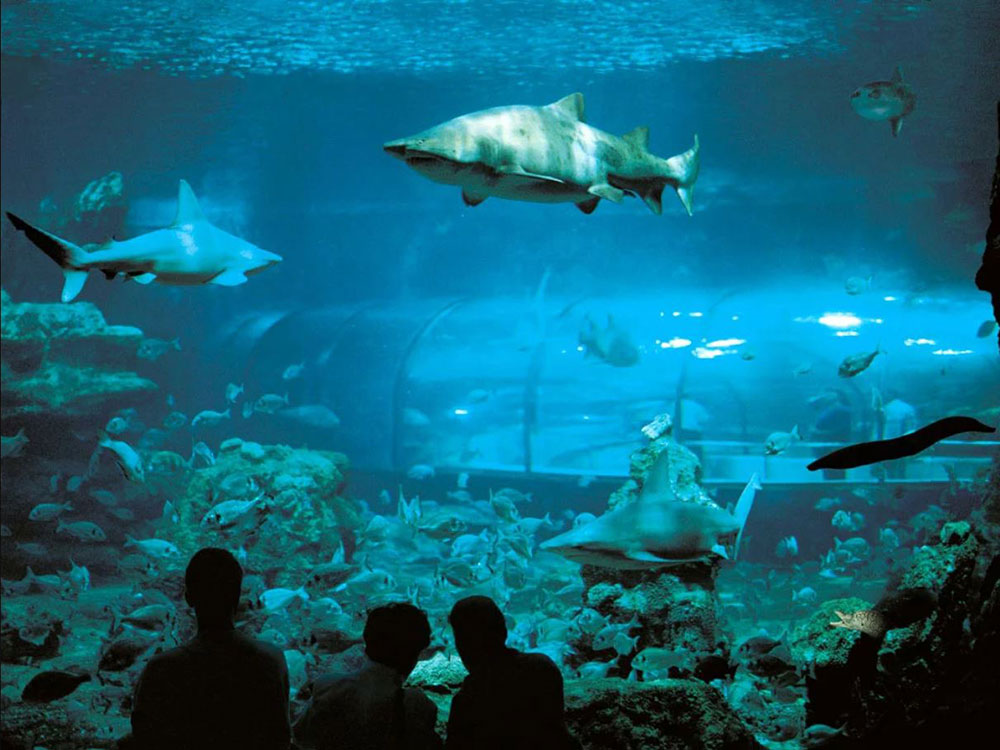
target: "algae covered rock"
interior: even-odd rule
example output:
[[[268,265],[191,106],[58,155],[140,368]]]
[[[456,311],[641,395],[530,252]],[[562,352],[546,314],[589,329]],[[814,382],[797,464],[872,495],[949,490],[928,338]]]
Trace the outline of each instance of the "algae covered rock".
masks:
[[[717,690],[700,681],[671,679],[645,683],[609,679],[568,681],[565,688],[566,716],[570,730],[586,750],[603,750],[607,748],[626,748],[633,750],[730,750],[758,747],[752,736]]]
[[[468,674],[467,670],[459,657],[453,654],[449,655],[439,652],[429,659],[418,662],[407,681],[407,686],[416,687],[427,691],[439,693],[453,693],[458,689]]]
[[[827,600],[819,605],[810,617],[794,629],[789,644],[793,658],[796,663],[818,668],[846,666],[850,650],[860,635],[859,631],[831,626],[831,622],[839,621],[835,611],[848,613],[871,608],[872,604],[856,597]]]
[[[608,509],[613,509],[620,504],[633,501],[637,497],[650,470],[664,452],[668,455],[668,476],[671,490],[676,498],[683,501],[700,502],[713,502],[700,486],[701,472],[700,462],[695,454],[675,441],[668,434],[654,440],[630,456],[630,478],[621,487],[610,495]]]
[[[138,398],[156,391],[159,386],[129,369],[135,361],[135,354],[143,336],[142,331],[135,327],[108,325],[97,307],[89,303],[16,303],[4,292],[0,297],[0,388],[2,419],[55,416],[60,418],[85,416],[127,404],[132,406]]]
[[[269,585],[298,587],[315,566],[329,559],[331,554],[360,525],[360,509],[357,504],[341,496],[348,462],[344,454],[246,442],[239,439],[224,440],[214,464],[194,471],[183,495],[175,504],[179,519],[170,539],[180,548],[182,561],[203,546],[243,547],[247,555],[247,568],[251,570],[274,570]],[[255,502],[230,528],[201,523],[209,510],[223,501]]]

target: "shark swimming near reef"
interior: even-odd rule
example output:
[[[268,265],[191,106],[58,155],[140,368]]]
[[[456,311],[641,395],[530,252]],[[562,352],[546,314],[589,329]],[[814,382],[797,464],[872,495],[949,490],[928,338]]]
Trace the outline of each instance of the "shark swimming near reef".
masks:
[[[700,164],[698,135],[689,151],[664,160],[648,151],[649,129],[640,126],[620,138],[585,124],[583,95],[576,92],[547,106],[502,106],[463,115],[412,136],[384,143],[383,149],[434,182],[460,186],[465,204],[473,207],[491,196],[516,200],[551,203],[572,201],[584,214],[593,212],[602,198],[619,204],[626,195],[639,196],[656,215],[662,213],[661,196],[665,186],[673,187],[690,216],[692,209],[692,194]]]
[[[633,502],[619,506],[590,522],[545,541],[539,547],[580,563],[615,569],[645,569],[728,557],[721,541],[735,535],[733,559],[738,551],[741,536],[757,490],[761,487],[757,475],[753,475],[741,494],[732,514],[713,504],[678,500],[669,486],[667,453],[663,453],[653,465],[638,498]]]
[[[890,81],[877,81],[866,84],[854,91],[851,96],[851,106],[862,118],[878,121],[889,121],[893,137],[897,137],[902,125],[902,118],[912,112],[915,106],[916,98],[909,86],[903,82],[901,70],[897,65]]]
[[[69,302],[79,294],[91,269],[100,270],[110,281],[120,273],[144,285],[153,282],[175,285],[214,284],[224,286],[233,286],[244,283],[248,276],[261,271],[281,261],[281,256],[257,247],[251,243],[213,226],[204,216],[193,191],[186,181],[180,180],[177,213],[173,223],[168,227],[152,231],[121,242],[111,240],[90,251],[38,228],[9,212],[7,216],[14,226],[63,269],[65,279],[61,297],[63,302]]]

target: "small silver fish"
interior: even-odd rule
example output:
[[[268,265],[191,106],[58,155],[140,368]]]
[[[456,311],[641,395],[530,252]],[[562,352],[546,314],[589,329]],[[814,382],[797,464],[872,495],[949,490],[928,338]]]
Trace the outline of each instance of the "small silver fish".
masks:
[[[775,432],[770,434],[765,441],[764,448],[764,454],[770,456],[780,454],[789,448],[793,442],[801,440],[797,425],[795,425],[790,432]]]
[[[116,462],[126,479],[135,482],[144,482],[145,478],[142,461],[138,453],[127,443],[123,441],[113,440],[107,435],[103,433],[98,442],[98,446],[112,452]]]
[[[88,521],[78,521],[66,523],[60,518],[57,525],[56,533],[65,533],[83,542],[103,542],[107,540],[105,532],[95,523]]]
[[[192,428],[201,426],[208,427],[214,427],[231,418],[231,409],[227,408],[224,412],[220,412],[211,410],[205,410],[198,413],[191,421]]]
[[[64,512],[72,511],[74,509],[69,501],[65,503],[40,503],[33,507],[29,514],[29,520],[33,521],[42,522],[54,520]]]
[[[155,361],[169,351],[173,350],[180,351],[179,337],[168,341],[154,338],[145,338],[137,350],[137,357],[151,361]]]
[[[292,364],[286,367],[282,374],[282,379],[286,381],[295,379],[301,376],[305,368],[305,362],[296,364]]]
[[[232,405],[236,403],[236,402],[244,392],[244,388],[243,384],[238,385],[233,383],[228,383],[225,392],[225,398],[228,404]]]
[[[289,404],[288,393],[283,396],[279,396],[276,394],[265,394],[258,398],[254,404],[254,411],[262,413],[273,414]]]

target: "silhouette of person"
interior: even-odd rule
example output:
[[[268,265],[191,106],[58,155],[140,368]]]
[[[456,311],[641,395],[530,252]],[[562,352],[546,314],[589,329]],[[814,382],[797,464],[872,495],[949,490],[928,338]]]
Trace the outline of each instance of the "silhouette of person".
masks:
[[[425,612],[408,603],[392,603],[373,609],[369,614],[363,634],[368,663],[356,673],[323,675],[313,683],[311,703],[294,728],[296,746],[313,750],[434,750],[442,747],[442,741],[435,731],[437,706],[419,690],[402,687],[403,683],[415,666],[422,651],[429,645],[431,631]]]
[[[492,599],[484,596],[472,596],[460,600],[454,605],[449,616],[458,652],[469,673],[452,702],[447,731],[446,750],[563,750],[580,747],[565,727],[562,674],[550,658],[542,654],[525,653],[506,647],[507,629],[503,615]]]
[[[289,678],[284,655],[276,647],[256,641],[234,630],[234,619],[239,601],[243,572],[234,555],[221,548],[202,548],[192,558],[185,573],[185,599],[196,611],[198,634],[186,644],[153,657],[146,666],[137,685],[131,719],[133,734],[127,747],[142,750],[203,750],[246,749],[257,750],[285,750],[290,747],[289,698]]]

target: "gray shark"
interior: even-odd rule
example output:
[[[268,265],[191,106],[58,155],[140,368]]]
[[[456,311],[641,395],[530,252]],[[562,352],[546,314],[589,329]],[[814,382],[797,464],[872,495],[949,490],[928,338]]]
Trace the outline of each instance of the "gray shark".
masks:
[[[62,267],[65,278],[61,299],[69,303],[81,290],[91,269],[98,269],[110,280],[120,273],[143,284],[155,281],[165,284],[180,285],[211,284],[233,286],[244,283],[248,276],[263,270],[281,261],[281,257],[215,227],[204,217],[193,191],[185,180],[179,182],[178,206],[175,221],[168,227],[152,231],[121,242],[111,240],[90,251],[38,228],[8,212],[7,216],[15,228],[25,233],[28,239]]]
[[[738,551],[741,536],[757,490],[762,487],[755,473],[742,492],[732,514],[712,504],[676,500],[667,477],[667,458],[664,452],[653,466],[640,494],[634,502],[619,506],[588,523],[543,542],[540,547],[580,563],[615,569],[645,569],[701,561],[706,562],[728,557],[721,540],[735,536],[733,559]]]
[[[699,172],[699,140],[696,134],[692,149],[664,160],[648,151],[649,128],[638,127],[620,138],[585,124],[583,95],[577,92],[546,106],[505,106],[466,114],[407,138],[384,143],[383,149],[434,182],[461,186],[464,203],[474,207],[490,196],[533,202],[573,202],[586,214],[593,212],[601,198],[620,203],[625,195],[640,196],[655,214],[662,213],[661,196],[665,185],[673,187],[690,216],[692,208],[692,191]]]
[[[851,105],[860,116],[870,120],[881,121],[889,120],[893,137],[898,136],[902,123],[902,118],[913,111],[916,98],[909,86],[903,82],[901,70],[897,65],[890,81],[877,81],[865,84],[851,94]]]

